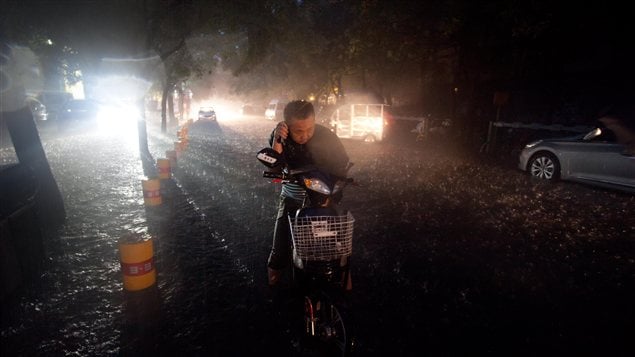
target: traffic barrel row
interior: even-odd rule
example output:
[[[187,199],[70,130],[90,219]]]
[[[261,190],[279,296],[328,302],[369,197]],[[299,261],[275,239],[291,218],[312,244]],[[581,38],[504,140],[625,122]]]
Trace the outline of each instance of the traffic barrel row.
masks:
[[[161,180],[171,179],[172,173],[177,168],[177,152],[174,150],[168,150],[166,153],[166,158],[160,158],[156,160],[157,172],[158,176],[142,180],[143,195],[144,199],[144,204],[150,207],[162,205],[161,186]]]
[[[152,236],[136,233],[127,233],[119,239],[119,251],[121,267],[123,274],[123,286],[126,291],[132,292],[146,289],[156,284],[156,270],[154,266],[154,252]],[[174,149],[165,151],[165,158],[158,158],[156,161],[157,177],[152,177],[142,180],[142,185],[144,205],[149,208],[162,207],[163,201],[161,193],[161,182],[172,178],[172,172],[177,168],[177,157],[187,149],[189,138],[189,126],[194,120],[190,120],[176,131],[178,140],[174,142]]]
[[[121,267],[123,274],[123,286],[126,291],[132,292],[146,289],[156,283],[156,271],[154,267],[154,253],[152,236],[136,233],[128,233],[121,237],[119,241],[119,251]],[[168,150],[166,153],[166,158],[160,158],[156,160],[157,172],[157,177],[151,177],[141,181],[143,194],[144,204],[149,209],[156,208],[162,206],[163,200],[161,186],[161,182],[172,178],[172,170],[176,168],[177,160],[177,155],[175,150]]]
[[[190,126],[192,125],[193,121],[194,120],[188,120],[188,121],[178,128],[176,134],[177,138],[181,141],[185,141],[185,142],[189,141],[189,134]]]
[[[177,155],[177,157],[181,155],[187,148],[189,144],[189,128],[193,121],[194,120],[190,119],[182,126],[177,129],[176,135],[178,140],[174,142],[174,149]]]

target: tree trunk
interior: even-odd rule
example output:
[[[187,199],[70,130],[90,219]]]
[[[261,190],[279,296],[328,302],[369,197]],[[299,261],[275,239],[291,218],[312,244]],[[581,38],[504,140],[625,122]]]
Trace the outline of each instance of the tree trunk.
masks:
[[[184,101],[183,96],[184,98],[184,92],[185,91],[181,90],[179,92],[178,104],[179,112],[179,122],[182,122],[187,119],[186,115],[184,113],[185,104]]]
[[[168,89],[167,103],[169,119],[169,123],[170,127],[174,127],[178,126],[178,123],[175,116],[174,111],[174,99],[172,93],[172,87],[171,85]]]
[[[361,71],[361,78],[362,89],[366,92],[368,88],[367,85],[366,75],[366,71],[365,68],[362,68]]]
[[[161,101],[161,130],[164,135],[167,131],[167,122],[166,113],[167,97],[168,99],[170,85],[169,84],[165,84],[163,90]]]
[[[27,106],[19,110],[11,112],[3,112],[0,114],[5,120],[20,164],[30,168],[34,173],[40,186],[40,190],[36,200],[36,205],[44,226],[57,228],[64,222],[66,215],[62,196],[55,179],[52,173],[37,130],[32,114]]]
[[[420,104],[420,108],[419,108],[421,116],[426,116],[425,108],[426,98],[426,82],[427,78],[426,71],[427,62],[423,57],[420,61],[419,83],[420,87],[420,98],[419,100]]]
[[[140,111],[140,118],[138,118],[137,125],[138,131],[139,149],[142,156],[145,153],[149,153],[148,143],[147,138],[147,131],[145,111],[144,98],[142,98],[138,101],[137,105]]]

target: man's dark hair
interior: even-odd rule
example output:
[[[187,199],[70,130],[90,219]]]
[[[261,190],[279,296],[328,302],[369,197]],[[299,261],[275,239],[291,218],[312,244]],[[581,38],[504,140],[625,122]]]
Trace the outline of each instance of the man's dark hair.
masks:
[[[315,115],[313,104],[312,103],[304,100],[296,100],[290,102],[285,106],[284,113],[284,118],[285,122],[289,122],[293,119],[300,119],[300,120],[308,118]]]

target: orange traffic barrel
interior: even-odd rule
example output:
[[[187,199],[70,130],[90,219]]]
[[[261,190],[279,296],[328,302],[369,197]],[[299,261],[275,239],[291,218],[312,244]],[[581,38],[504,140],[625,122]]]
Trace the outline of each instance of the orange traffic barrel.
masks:
[[[171,175],[171,171],[170,160],[166,158],[160,158],[158,159],[157,160],[157,168],[159,179],[170,179]]]
[[[181,130],[181,135],[177,138],[182,142],[188,142],[189,140],[189,139],[186,127]]]
[[[156,206],[161,204],[162,200],[160,190],[160,179],[149,179],[147,180],[142,180],[142,184],[144,200],[145,205],[150,206]]]
[[[182,154],[185,149],[187,149],[187,140],[182,139],[178,141],[175,141],[174,144],[174,150],[176,150],[176,153],[177,157]]]
[[[120,238],[119,243],[119,248],[121,267],[123,274],[123,281],[124,289],[128,291],[136,291],[145,289],[156,283],[156,271],[154,266],[153,249],[153,242],[152,238],[140,233],[129,233]]]
[[[170,163],[170,166],[171,170],[176,168],[177,164],[177,154],[175,150],[167,150],[166,152],[166,156]]]
[[[181,128],[177,130],[177,137],[180,139],[186,139],[188,138],[188,134],[189,128],[186,126],[182,126]]]

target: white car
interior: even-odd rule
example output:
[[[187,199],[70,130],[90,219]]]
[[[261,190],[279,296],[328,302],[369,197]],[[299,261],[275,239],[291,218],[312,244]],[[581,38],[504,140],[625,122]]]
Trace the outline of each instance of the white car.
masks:
[[[268,105],[265,111],[265,118],[272,120],[280,121],[284,119],[283,116],[284,109],[287,103],[283,101],[279,100],[272,100]]]
[[[198,120],[203,121],[216,121],[217,119],[215,111],[212,107],[200,107],[198,113]]]
[[[48,113],[45,105],[36,99],[31,97],[26,98],[26,102],[32,114],[34,119],[39,122],[46,121],[48,120]]]
[[[635,154],[630,148],[618,142],[616,135],[611,129],[598,127],[586,134],[565,138],[539,140],[527,144],[520,153],[518,168],[529,173],[533,177],[551,181],[559,179],[575,181],[632,192],[635,192]]]

